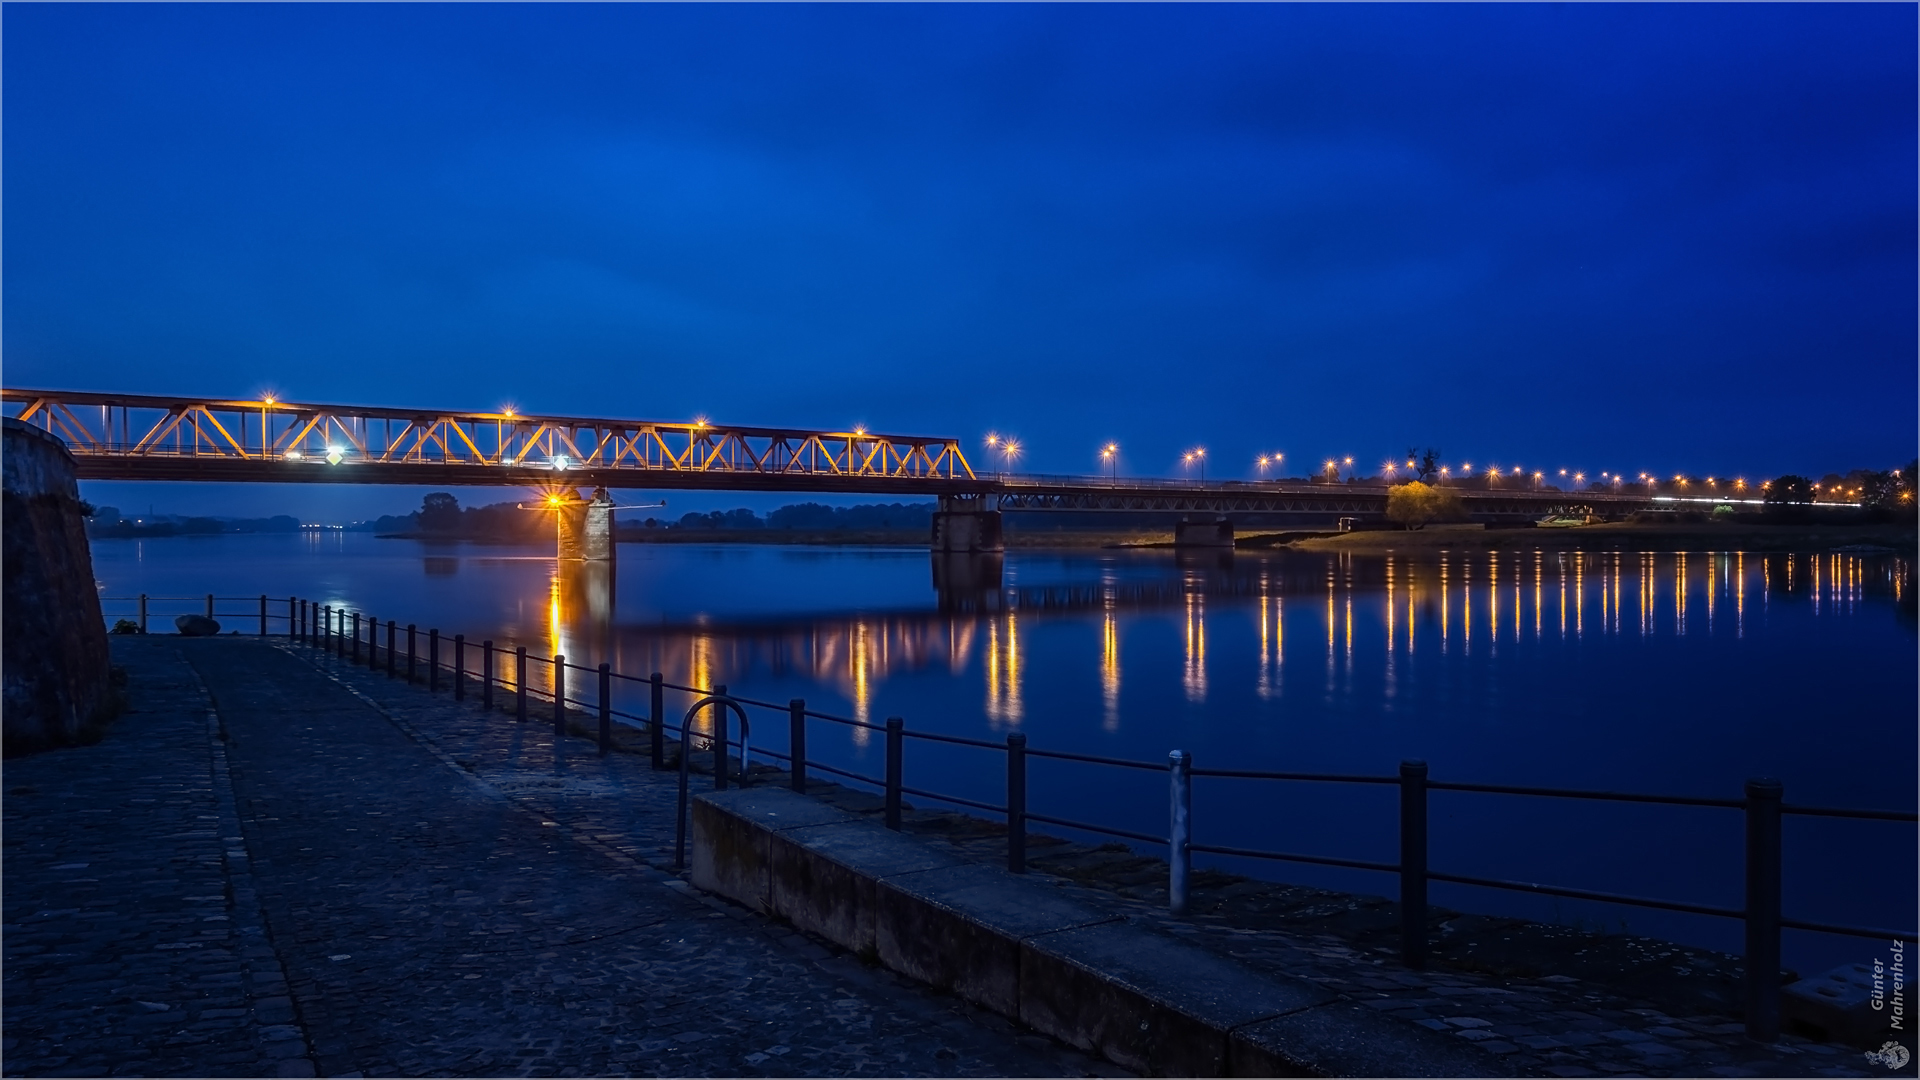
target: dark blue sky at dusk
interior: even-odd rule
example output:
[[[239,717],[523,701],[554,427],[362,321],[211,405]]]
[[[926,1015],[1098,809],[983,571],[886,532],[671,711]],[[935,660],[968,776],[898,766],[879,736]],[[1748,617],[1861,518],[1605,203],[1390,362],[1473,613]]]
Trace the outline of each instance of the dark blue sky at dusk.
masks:
[[[1417,442],[1458,460],[1600,470],[1762,475],[1899,466],[1916,445],[1916,8],[1912,5],[787,6],[225,5],[8,5],[4,14],[4,380],[9,385],[484,410],[509,402],[531,411],[956,435],[984,467],[987,431],[1017,434],[1034,471],[1093,472],[1105,441],[1122,445],[1124,473],[1179,476],[1181,451],[1207,446],[1210,478],[1250,476],[1255,453],[1282,451],[1299,475],[1329,455],[1373,465]],[[94,501],[185,512],[381,513],[417,507],[418,491],[381,488],[253,491],[90,484]],[[687,509],[744,502],[678,496]]]

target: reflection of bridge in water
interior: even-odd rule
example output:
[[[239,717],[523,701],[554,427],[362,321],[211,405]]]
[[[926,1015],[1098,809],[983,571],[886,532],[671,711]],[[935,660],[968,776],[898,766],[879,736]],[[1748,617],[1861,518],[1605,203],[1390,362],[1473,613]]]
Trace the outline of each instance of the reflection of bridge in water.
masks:
[[[611,566],[560,562],[553,583],[546,647],[582,663],[588,657],[627,672],[659,671],[682,685],[744,687],[754,675],[833,687],[866,722],[876,688],[888,677],[928,670],[960,675],[979,665],[984,683],[984,713],[994,731],[1022,724],[1031,635],[1039,622],[1099,614],[1098,663],[1105,728],[1118,728],[1122,627],[1129,615],[1173,614],[1183,629],[1182,688],[1188,701],[1204,702],[1215,684],[1208,654],[1209,623],[1231,618],[1230,630],[1254,632],[1258,651],[1253,690],[1260,699],[1279,697],[1287,656],[1325,666],[1326,679],[1350,678],[1357,648],[1382,650],[1390,667],[1424,649],[1471,654],[1531,639],[1746,633],[1750,607],[1791,599],[1809,604],[1814,612],[1851,609],[1870,595],[1907,601],[1912,569],[1905,559],[1867,555],[1494,551],[1421,558],[1285,554],[1170,561],[1151,575],[1137,565],[1106,568],[1102,580],[968,588],[960,604],[943,594],[933,609],[818,614],[722,623],[702,619],[622,624],[615,618]],[[1356,647],[1355,621],[1378,623]]]

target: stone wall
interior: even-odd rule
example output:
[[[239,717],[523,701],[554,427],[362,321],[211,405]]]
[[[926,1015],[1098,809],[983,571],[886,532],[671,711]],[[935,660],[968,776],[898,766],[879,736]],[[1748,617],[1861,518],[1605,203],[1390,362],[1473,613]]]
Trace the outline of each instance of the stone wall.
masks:
[[[0,507],[3,578],[0,589],[0,719],[4,728],[4,752],[9,756],[89,740],[111,715],[115,702],[104,623],[81,511],[73,460],[58,438],[8,417],[0,450],[4,503]]]

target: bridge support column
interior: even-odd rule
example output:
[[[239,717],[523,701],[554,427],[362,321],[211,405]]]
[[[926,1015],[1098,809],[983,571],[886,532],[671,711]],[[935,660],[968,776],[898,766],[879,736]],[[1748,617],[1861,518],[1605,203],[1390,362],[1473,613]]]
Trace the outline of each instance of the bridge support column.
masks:
[[[612,562],[615,558],[614,525],[614,503],[605,488],[596,488],[591,499],[581,499],[577,493],[556,508],[558,523],[558,557],[564,561]]]
[[[1231,550],[1234,545],[1234,532],[1231,522],[1223,517],[1186,517],[1175,525],[1174,546],[1180,549],[1220,549]]]
[[[931,549],[936,554],[998,553],[1004,551],[1001,511],[984,509],[984,499],[951,499],[943,496],[940,509],[932,516]]]

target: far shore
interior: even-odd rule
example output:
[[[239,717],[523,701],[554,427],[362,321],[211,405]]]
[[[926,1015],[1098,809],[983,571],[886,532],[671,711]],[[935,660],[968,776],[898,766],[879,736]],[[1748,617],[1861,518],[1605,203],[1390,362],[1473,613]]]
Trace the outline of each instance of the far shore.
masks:
[[[1328,530],[1248,530],[1237,537],[1236,548],[1242,552],[1285,550],[1371,554],[1510,549],[1577,551],[1645,550],[1650,551],[1823,551],[1859,547],[1914,555],[1920,540],[1913,525],[1896,523],[1864,524],[1676,524],[1610,523],[1564,528],[1482,528],[1475,526],[1434,526],[1417,530],[1366,530],[1341,534]],[[621,535],[620,544],[721,544],[805,546],[927,547],[930,539],[924,529],[865,530],[675,529]],[[1006,548],[1022,550],[1173,549],[1172,529],[1009,531],[1005,535]],[[546,542],[528,538],[474,537],[415,532],[378,534],[378,538],[487,546],[522,545]]]
[[[1890,523],[1845,525],[1809,523],[1801,524],[1702,523],[1698,524],[1607,523],[1564,528],[1443,528],[1365,531],[1298,539],[1284,545],[1291,550],[1370,553],[1424,552],[1446,550],[1489,550],[1506,548],[1578,551],[1640,550],[1645,551],[1826,551],[1850,547],[1873,548],[1914,555],[1918,538],[1913,524]],[[1240,540],[1243,547],[1259,540],[1251,535]]]

